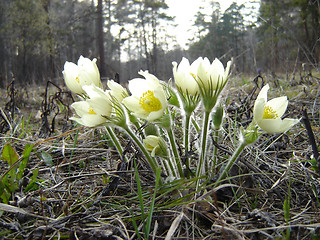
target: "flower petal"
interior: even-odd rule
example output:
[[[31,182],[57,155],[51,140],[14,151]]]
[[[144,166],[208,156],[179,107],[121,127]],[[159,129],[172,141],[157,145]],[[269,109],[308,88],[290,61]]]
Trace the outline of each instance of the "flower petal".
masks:
[[[132,95],[137,96],[141,96],[147,91],[153,88],[153,86],[149,86],[151,85],[144,79],[140,78],[137,78],[130,80],[128,86],[130,91]]]
[[[100,115],[109,117],[111,113],[112,109],[112,106],[109,100],[105,98],[99,97],[94,97],[96,98],[88,99],[87,101],[93,110],[97,115]]]
[[[155,157],[156,153],[156,152],[159,148],[159,146],[156,146],[156,148],[155,146],[151,152],[151,156],[154,157]]]
[[[198,84],[197,83],[192,74],[196,74],[198,70],[194,69],[192,72],[192,69],[190,65],[189,60],[183,57],[178,67],[176,62],[173,62],[173,72],[175,83],[179,92],[194,96],[198,94],[199,94]]]
[[[285,132],[287,131],[291,128],[296,124],[300,122],[300,119],[284,118],[286,119],[283,119],[280,127],[283,131],[281,132]]]
[[[77,101],[79,102],[75,102],[71,104],[71,107],[75,110],[77,115],[81,117],[82,116],[89,113],[90,105],[89,106],[88,102],[84,101]]]
[[[209,72],[210,77],[209,81],[211,81],[210,87],[212,83],[213,90],[214,89],[216,89],[219,82],[219,86],[220,85],[225,81],[224,76],[225,72],[224,67],[220,60],[216,58],[215,59],[212,63],[210,67]]]
[[[91,60],[87,58],[85,58],[81,55],[79,58],[77,63],[79,67],[84,67],[91,64]]]
[[[216,59],[212,62],[211,67],[211,74],[222,75],[222,74],[224,75],[225,70],[223,65],[219,59],[215,58]]]
[[[78,79],[79,73],[78,66],[75,64],[71,62],[65,62],[64,67],[63,74],[65,82],[68,88],[73,92],[77,94],[82,94],[83,92],[82,87],[80,84],[80,80]]]
[[[257,97],[257,101],[259,99],[264,99],[265,102],[267,102],[267,94],[270,87],[269,88],[269,84],[266,84],[260,91],[260,92]]]
[[[209,77],[209,73],[210,63],[208,59],[209,58],[204,58],[199,64],[197,73],[197,77],[198,77],[201,84],[201,85],[208,86]]]
[[[117,99],[117,101],[121,102],[125,96],[128,96],[128,94],[125,88],[124,88],[118,83],[112,80],[108,80],[107,85],[111,91],[110,93],[113,97]]]
[[[155,87],[160,84],[159,79],[155,76],[154,75],[149,73],[148,71],[144,71],[140,70],[138,73],[144,77],[145,77],[145,81],[147,81],[150,85],[151,86]]]
[[[163,115],[164,111],[164,109],[160,109],[159,111],[154,111],[149,113],[146,119],[148,121],[153,121],[159,118]]]
[[[232,61],[228,61],[227,64],[224,74],[224,80],[225,80],[229,77],[231,65],[232,65]]]
[[[160,86],[155,89],[154,90],[154,97],[158,99],[159,99],[160,103],[161,101],[161,106],[162,108],[166,108],[167,106],[167,100],[164,92],[162,88],[162,86]]]
[[[191,71],[190,70],[190,64],[188,59],[184,57],[183,57],[178,67],[178,71],[181,72]]]
[[[89,97],[90,98],[92,98],[99,97],[108,99],[109,97],[102,89],[92,84],[90,85],[84,85],[82,88],[86,93]]]
[[[285,112],[287,108],[288,103],[287,96],[283,96],[281,97],[275,98],[267,102],[266,105],[267,106],[271,107],[277,114],[279,118],[281,118]]]
[[[199,66],[202,60],[203,62],[203,59],[204,58],[200,57],[194,61],[191,65],[190,68],[191,66],[191,72],[196,75],[198,71]]]
[[[133,112],[140,108],[139,103],[139,99],[135,96],[130,96],[125,98],[124,98],[122,102],[123,102],[123,103],[129,110]]]
[[[148,135],[144,140],[143,138],[143,143],[145,144],[147,149],[151,151],[151,150],[159,144],[159,137],[154,135]]]
[[[80,124],[89,127],[95,127],[100,125],[106,122],[106,119],[98,115],[97,115],[88,114],[84,115],[80,118],[76,117],[72,117],[69,119],[76,121]]]
[[[258,99],[255,102],[253,110],[253,115],[254,121],[258,122],[259,121],[263,119],[264,108],[266,103],[264,99],[262,98]]]
[[[300,121],[298,120],[300,119],[293,119],[287,118],[282,120],[279,118],[275,119],[264,119],[259,122],[258,123],[261,129],[268,133],[282,133],[287,131],[293,126]]]

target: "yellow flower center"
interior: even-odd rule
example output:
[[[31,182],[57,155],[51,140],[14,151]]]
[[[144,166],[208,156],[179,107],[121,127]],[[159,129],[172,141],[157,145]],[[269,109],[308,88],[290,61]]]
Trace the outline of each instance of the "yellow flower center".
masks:
[[[89,108],[89,114],[96,114],[94,110],[90,107]]]
[[[155,111],[159,111],[162,107],[161,103],[159,99],[155,97],[153,91],[148,90],[147,92],[143,93],[143,95],[144,96],[140,97],[139,103],[145,111],[150,112],[148,113]]]
[[[77,83],[80,83],[79,77],[78,75],[75,79]]]
[[[269,106],[265,106],[264,109],[263,115],[263,119],[274,119],[278,118],[278,114],[277,113],[273,108]]]

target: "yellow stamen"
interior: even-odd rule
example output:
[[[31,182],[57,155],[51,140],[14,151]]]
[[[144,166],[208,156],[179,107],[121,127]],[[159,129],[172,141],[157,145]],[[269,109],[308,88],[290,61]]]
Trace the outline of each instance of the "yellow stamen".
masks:
[[[147,92],[143,93],[143,95],[144,96],[140,97],[139,103],[145,111],[150,112],[148,113],[155,111],[159,111],[162,107],[161,103],[159,99],[155,97],[153,91],[148,90]]]
[[[89,108],[89,114],[96,114],[94,110],[90,107]]]
[[[278,115],[276,111],[274,110],[273,109],[273,108],[269,106],[265,106],[264,109],[263,115],[263,119],[274,119],[278,118]]]
[[[78,75],[75,79],[77,83],[80,83],[79,77]]]
[[[196,75],[194,73],[190,73],[191,76],[195,79],[196,79]]]

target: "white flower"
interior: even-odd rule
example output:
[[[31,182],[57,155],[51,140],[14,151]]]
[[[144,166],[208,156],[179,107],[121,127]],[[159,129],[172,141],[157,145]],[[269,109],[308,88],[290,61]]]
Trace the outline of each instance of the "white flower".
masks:
[[[135,116],[139,117],[148,121],[153,121],[159,118],[163,115],[165,110],[167,106],[167,102],[164,90],[158,79],[147,71],[141,71],[138,73],[146,78],[144,79],[140,78],[136,78],[129,81],[129,89],[132,95],[123,99],[124,104]]]
[[[271,100],[267,101],[267,93],[269,89],[269,85],[267,83],[261,90],[255,102],[253,112],[253,116],[254,120],[258,125],[261,129],[268,133],[282,133],[287,131],[293,126],[299,122],[299,119],[293,119],[289,118],[281,119],[287,108],[288,103],[287,96],[278,97]]]
[[[180,92],[194,96],[199,94],[199,90],[198,85],[196,81],[193,76],[197,74],[199,64],[201,59],[199,58],[190,65],[189,60],[183,57],[179,65],[175,62],[171,63],[173,64],[173,72],[175,83],[177,88]]]
[[[101,89],[93,85],[82,86],[84,91],[90,98],[84,101],[75,102],[70,106],[75,109],[76,113],[79,117],[72,117],[71,119],[76,121],[82,125],[90,127],[94,127],[103,124],[105,124],[112,111],[112,106],[108,95]]]
[[[223,65],[217,58],[210,64],[209,58],[203,58],[205,59],[200,58],[199,62],[200,61],[197,73],[197,80],[200,85],[207,89],[214,90],[218,89],[217,88],[219,83],[219,87],[220,86],[228,79],[229,75],[230,68],[232,61],[228,61],[226,68],[225,69]]]
[[[81,88],[85,85],[89,85],[93,84],[98,87],[100,87],[101,86],[100,75],[98,68],[96,64],[96,59],[91,60],[82,56],[81,55],[79,59],[77,65],[71,62],[66,62],[64,65],[64,69],[62,73],[63,73],[64,79],[67,86],[71,91],[77,94],[83,94],[84,92],[85,91]]]
[[[154,135],[148,135],[144,140],[143,138],[143,143],[146,149],[151,152],[151,156],[154,157],[156,156],[154,155],[165,156],[167,155],[166,149],[166,146],[162,138],[159,137]]]
[[[108,80],[107,85],[108,86],[110,90],[109,92],[117,101],[122,102],[123,99],[128,96],[127,90],[121,86],[121,85],[112,80]]]

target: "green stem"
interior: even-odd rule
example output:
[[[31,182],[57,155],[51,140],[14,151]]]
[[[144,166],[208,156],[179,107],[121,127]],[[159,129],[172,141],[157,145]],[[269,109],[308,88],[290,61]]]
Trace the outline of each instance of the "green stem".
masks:
[[[217,159],[217,150],[218,150],[216,146],[214,146],[213,164],[212,165],[212,174],[214,175],[216,174],[215,169],[216,171]],[[215,129],[214,134],[214,140],[217,144],[219,132],[219,129]]]
[[[170,176],[171,175],[170,172],[171,171],[173,171],[173,166],[172,169],[170,165],[171,170],[169,168],[168,164],[169,160],[167,163],[167,159],[164,159],[164,161],[162,163],[165,169],[167,175]],[[174,172],[172,175],[174,176]]]
[[[200,128],[198,124],[193,117],[192,119],[191,117],[191,121],[193,126],[197,132],[198,134],[200,132]]]
[[[226,176],[230,169],[234,164],[238,158],[240,154],[243,150],[247,144],[246,141],[242,141],[231,157],[226,165],[223,170],[219,177],[214,186],[216,187]]]
[[[127,126],[125,126],[124,129],[131,138],[136,144],[143,153],[144,154],[152,169],[155,175],[158,167],[158,165],[154,158],[151,157],[149,153],[145,148],[140,140],[136,135],[137,134],[133,133],[131,129]]]
[[[197,168],[197,172],[196,176],[199,177],[206,172],[202,172],[203,165],[206,164],[205,161],[207,146],[208,127],[209,125],[210,111],[205,111],[204,114],[204,119],[202,133],[201,150],[199,162],[199,164]]]
[[[113,130],[110,126],[106,126],[105,128],[112,142],[116,148],[118,152],[121,157],[123,156],[123,150],[121,145]],[[125,156],[124,159],[126,160]]]
[[[154,208],[156,197],[156,193],[157,195],[158,188],[161,183],[161,169],[160,167],[156,170],[155,175],[156,173],[156,183],[155,185],[153,194],[150,209],[148,214],[147,223],[146,221],[145,235],[145,239],[149,239],[149,236],[151,227],[152,217],[154,212]]]
[[[183,171],[180,158],[176,145],[173,132],[171,128],[171,127],[167,128],[166,128],[169,138],[171,146],[174,156],[175,162],[176,162],[176,166],[177,166],[180,177],[183,177]]]
[[[176,169],[174,167],[170,158],[165,160],[167,161],[164,163],[165,166],[167,166],[166,164],[166,162],[167,162],[170,168],[172,176],[175,177],[177,177]],[[170,174],[170,172],[168,168],[167,170],[166,168],[168,174]],[[169,167],[166,167],[167,168]]]
[[[185,119],[184,136],[184,140],[185,156],[185,163],[188,170],[189,168],[189,164],[190,166],[189,161],[188,155],[189,149],[189,134],[190,122],[191,114],[187,113],[186,114]]]

